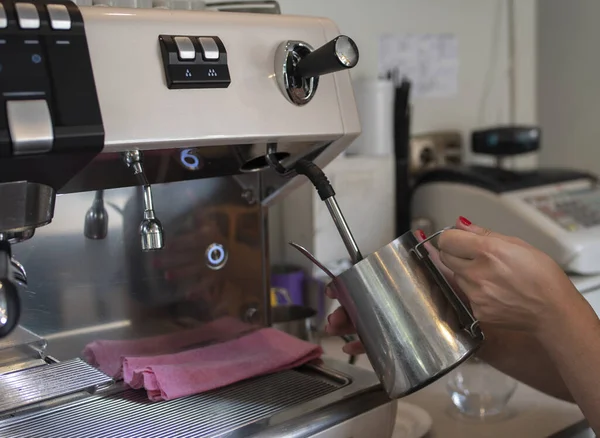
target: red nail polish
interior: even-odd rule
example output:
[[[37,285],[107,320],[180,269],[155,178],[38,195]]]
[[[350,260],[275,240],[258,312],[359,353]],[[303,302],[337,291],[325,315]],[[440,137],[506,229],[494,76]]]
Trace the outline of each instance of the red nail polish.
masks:
[[[469,220],[462,216],[459,217],[460,222],[467,226],[471,225],[472,224]]]
[[[426,239],[426,235],[423,230],[418,230],[419,236],[422,237],[420,238],[424,240]]]

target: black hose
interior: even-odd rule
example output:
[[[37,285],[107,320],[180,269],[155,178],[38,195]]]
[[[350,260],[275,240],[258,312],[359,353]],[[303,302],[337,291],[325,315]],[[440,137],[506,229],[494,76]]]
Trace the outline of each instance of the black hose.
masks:
[[[335,191],[327,178],[321,169],[317,165],[310,161],[301,159],[293,166],[297,174],[306,176],[309,179],[316,189],[322,201],[324,201],[329,198],[335,196]]]

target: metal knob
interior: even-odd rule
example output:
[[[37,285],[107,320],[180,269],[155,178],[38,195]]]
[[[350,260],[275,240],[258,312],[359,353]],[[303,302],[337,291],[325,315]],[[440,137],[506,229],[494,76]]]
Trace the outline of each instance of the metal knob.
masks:
[[[125,152],[123,155],[124,160],[127,165],[132,168],[140,183],[143,189],[144,215],[140,226],[141,246],[143,251],[161,250],[164,246],[164,241],[163,228],[161,223],[156,217],[154,210],[151,186],[144,172],[143,165],[143,156],[139,150]]]
[[[103,195],[103,190],[97,190],[92,205],[86,213],[84,223],[84,234],[86,238],[96,240],[103,239],[107,236],[108,226],[108,214],[106,208],[105,210]]]
[[[301,77],[305,78],[316,77],[355,67],[359,59],[359,52],[357,46],[352,39],[344,35],[337,37],[318,49],[305,56],[297,63],[294,73],[297,77]]]
[[[314,96],[318,88],[320,76],[355,67],[359,59],[359,51],[354,41],[345,35],[340,35],[315,51],[307,42],[290,40],[284,42],[276,49],[274,58],[277,83],[284,96],[292,103],[299,106],[307,105]]]

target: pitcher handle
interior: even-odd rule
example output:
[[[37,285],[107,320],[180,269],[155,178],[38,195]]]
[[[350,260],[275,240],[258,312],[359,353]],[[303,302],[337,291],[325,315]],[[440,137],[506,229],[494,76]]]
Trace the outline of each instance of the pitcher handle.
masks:
[[[451,226],[444,228],[434,233],[433,234],[417,244],[413,249],[414,251],[420,259],[422,259],[428,256],[428,253],[423,254],[420,252],[420,248],[424,246],[426,243],[445,232],[446,231],[457,228],[454,226]]]
[[[477,334],[476,329],[483,338],[484,336],[483,332],[479,329],[479,322],[460,298],[449,283],[443,274],[435,267],[439,274],[438,277],[447,285],[449,289],[454,295],[460,305],[471,320],[470,326],[464,328],[469,332],[472,337],[476,337],[478,333]],[[423,248],[426,243],[445,232],[446,231],[457,228],[454,226],[448,226],[434,233],[430,236],[418,243],[413,249],[418,258],[422,260],[428,257],[429,253]],[[425,253],[420,252],[423,249]]]

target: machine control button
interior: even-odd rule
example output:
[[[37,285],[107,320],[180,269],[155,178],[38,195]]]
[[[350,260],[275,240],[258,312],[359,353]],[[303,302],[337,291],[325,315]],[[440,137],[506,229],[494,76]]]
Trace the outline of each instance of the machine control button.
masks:
[[[207,248],[205,255],[206,257],[206,264],[210,269],[217,270],[222,268],[226,264],[228,256],[226,251],[222,244],[214,243]]]
[[[180,60],[194,60],[196,56],[196,52],[192,40],[188,37],[174,37],[175,44],[177,45],[178,53]]]
[[[22,29],[40,29],[40,20],[38,12],[36,7],[34,4],[28,3],[19,2],[15,3],[15,7],[18,19],[19,25]]]
[[[55,4],[46,5],[48,12],[52,29],[57,30],[70,30],[72,25],[70,16],[67,7],[64,5]]]
[[[219,60],[220,55],[218,46],[213,38],[209,37],[199,37],[198,40],[202,48],[204,55],[204,59],[214,61]]]
[[[0,29],[5,28],[7,27],[8,23],[6,12],[4,8],[3,4],[0,4]]]
[[[218,36],[180,36],[159,35],[159,42],[167,89],[194,89],[217,88],[227,88],[231,82],[226,49]]]
[[[49,152],[52,148],[54,136],[53,133],[53,127],[50,112],[46,100],[15,100],[7,102],[6,109],[9,131],[12,142],[13,155],[20,155],[39,154]]]

